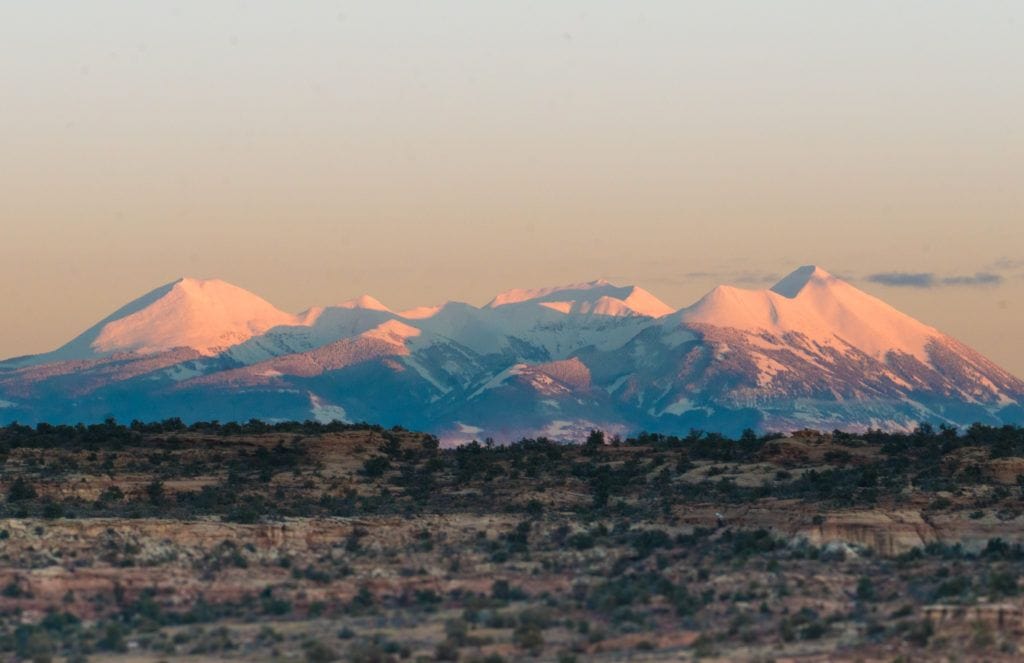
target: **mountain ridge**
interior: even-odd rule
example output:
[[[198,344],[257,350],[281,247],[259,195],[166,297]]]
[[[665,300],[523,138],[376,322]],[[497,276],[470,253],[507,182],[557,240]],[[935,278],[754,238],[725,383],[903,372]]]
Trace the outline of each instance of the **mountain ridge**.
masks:
[[[765,291],[719,286],[690,306],[674,310],[643,289],[600,280],[559,287],[509,290],[480,307],[456,302],[395,312],[370,295],[296,314],[284,312],[250,292],[219,280],[179,279],[133,301],[51,353],[0,362],[0,421],[89,420],[113,414],[121,418],[321,418],[344,411],[346,418],[433,430],[452,443],[480,435],[506,439],[523,435],[576,438],[594,426],[625,433],[641,430],[684,433],[693,427],[732,433],[745,428],[909,428],[923,420],[954,425],[1024,421],[1024,383],[976,351],[814,265],[799,268]]]

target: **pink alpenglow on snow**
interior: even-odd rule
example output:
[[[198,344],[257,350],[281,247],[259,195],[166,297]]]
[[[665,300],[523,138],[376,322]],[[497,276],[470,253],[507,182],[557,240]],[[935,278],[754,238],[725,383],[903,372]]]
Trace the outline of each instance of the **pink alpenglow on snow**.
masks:
[[[116,353],[130,352],[148,354],[186,347],[208,355],[238,344],[278,326],[298,324],[298,317],[279,310],[263,299],[241,288],[217,279],[207,280],[183,278],[150,293],[130,304],[56,351],[56,356],[63,359],[86,359]]]
[[[751,332],[768,331],[778,335],[795,332],[806,336],[809,340],[826,345],[850,345],[876,358],[883,358],[888,351],[899,351],[923,360],[927,359],[925,350],[929,341],[943,335],[938,330],[921,323],[816,266],[806,266],[798,269],[770,289],[764,290],[747,290],[725,285],[717,287],[695,304],[679,312],[678,319],[683,323],[712,325]]]
[[[486,308],[496,308],[515,304],[536,303],[564,313],[591,313],[616,316],[627,315],[636,315],[657,318],[671,313],[674,309],[641,288],[633,286],[618,287],[602,279],[586,283],[535,289],[513,289],[500,294],[487,304]]]
[[[647,431],[684,434],[694,428],[736,434],[743,430],[912,428],[922,421],[962,426],[974,423],[1024,423],[1024,383],[965,345],[815,266],[801,267],[766,291],[719,286],[689,307],[675,311],[643,289],[599,281],[556,287],[507,291],[482,307],[456,302],[395,312],[367,294],[336,306],[312,308],[298,316],[281,311],[257,296],[224,282],[181,279],[135,300],[54,353],[0,362],[0,421],[87,421],[112,415],[124,420],[187,416],[197,419],[317,419],[335,416],[434,432],[450,444],[488,436],[501,440],[541,436],[575,440],[597,427],[612,433]]]
[[[362,295],[362,296],[349,300],[338,305],[338,308],[355,309],[361,309],[381,311],[391,311],[388,307],[375,298],[367,294]]]

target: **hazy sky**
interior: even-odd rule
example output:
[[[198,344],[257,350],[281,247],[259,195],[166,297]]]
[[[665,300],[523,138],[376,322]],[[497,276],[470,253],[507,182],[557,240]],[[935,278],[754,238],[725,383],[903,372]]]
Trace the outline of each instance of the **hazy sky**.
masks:
[[[182,275],[225,278],[289,310],[343,301],[367,290],[396,309],[454,298],[481,304],[498,290],[602,278],[645,286],[673,306],[688,305],[719,281],[760,288],[800,264],[817,263],[975,347],[1024,377],[1024,4],[1018,1],[623,1],[309,2],[48,0],[0,5],[0,357],[52,349],[137,295]]]

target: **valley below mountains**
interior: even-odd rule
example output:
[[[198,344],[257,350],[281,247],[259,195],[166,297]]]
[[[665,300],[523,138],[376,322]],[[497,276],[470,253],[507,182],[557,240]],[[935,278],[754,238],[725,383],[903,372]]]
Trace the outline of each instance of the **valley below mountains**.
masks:
[[[414,661],[769,661],[1020,660],[1024,652],[1024,428],[974,426],[963,434],[923,427],[910,433],[818,434],[805,431],[789,437],[641,436],[612,441],[595,431],[583,445],[534,440],[443,449],[434,435],[363,425],[300,423],[196,424],[167,421],[158,424],[0,427],[0,658],[21,661],[351,661],[355,663]]]

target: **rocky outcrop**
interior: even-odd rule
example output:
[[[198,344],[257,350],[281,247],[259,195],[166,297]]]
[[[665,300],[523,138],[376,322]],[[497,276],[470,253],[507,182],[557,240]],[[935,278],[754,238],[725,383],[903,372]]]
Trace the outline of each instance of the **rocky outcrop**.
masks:
[[[690,507],[678,514],[680,522],[690,527],[755,529],[764,528],[795,540],[802,539],[817,546],[839,543],[866,549],[883,556],[896,556],[933,543],[962,546],[966,551],[977,552],[983,549],[991,539],[999,538],[1009,543],[1024,542],[1024,516],[1012,518],[990,514],[978,517],[972,512],[959,511],[932,513],[923,508],[893,509],[889,508],[830,510],[825,515],[796,500],[780,500],[749,507],[712,506]],[[722,514],[721,524],[716,514]]]
[[[976,628],[979,624],[1004,632],[1019,634],[1024,631],[1024,608],[1020,605],[1003,602],[999,603],[983,603],[975,605],[932,605],[924,607],[923,612],[928,619],[938,626],[945,629],[954,628],[961,625]]]
[[[884,556],[894,556],[940,540],[939,534],[922,516],[919,511],[894,511],[867,510],[863,511],[832,512],[820,523],[799,529],[795,534],[806,537],[814,545],[822,545],[832,542],[841,542],[866,548]]]
[[[986,474],[994,480],[1005,485],[1018,485],[1018,477],[1024,476],[1024,458],[1014,457],[1008,458],[1000,458],[989,461],[986,465]]]

